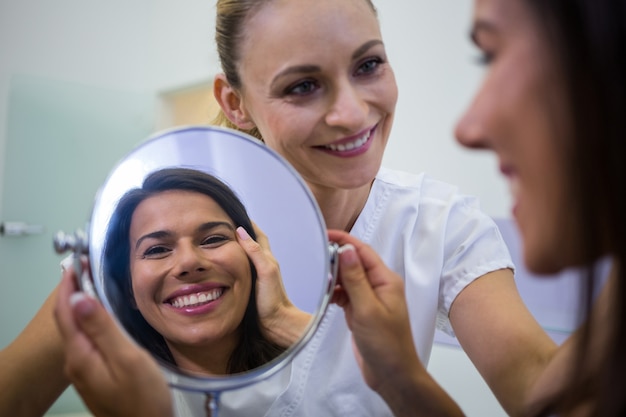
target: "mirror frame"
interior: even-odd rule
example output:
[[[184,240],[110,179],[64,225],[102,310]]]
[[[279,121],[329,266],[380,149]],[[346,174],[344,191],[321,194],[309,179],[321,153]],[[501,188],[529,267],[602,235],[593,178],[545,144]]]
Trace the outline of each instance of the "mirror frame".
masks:
[[[134,165],[133,169],[137,169],[139,156],[148,150],[168,140],[181,141],[200,138],[206,141],[224,140],[241,142],[241,146],[248,146],[256,152],[276,161],[277,166],[287,175],[291,175],[298,185],[298,191],[309,204],[318,224],[316,230],[322,235],[327,249],[321,248],[325,276],[320,277],[322,284],[322,291],[313,316],[300,339],[275,359],[255,369],[241,373],[221,376],[199,376],[189,374],[156,358],[169,385],[182,390],[216,394],[224,391],[236,389],[264,380],[284,368],[309,341],[313,336],[328,308],[337,277],[337,244],[328,242],[325,223],[316,201],[305,182],[299,174],[284,158],[255,138],[244,133],[228,128],[212,126],[185,126],[156,133],[140,144],[124,157],[112,170],[96,195],[90,220],[88,224],[87,244],[88,250],[77,245],[80,250],[75,250],[78,254],[88,252],[92,275],[92,282],[78,283],[81,288],[93,286],[96,296],[115,319],[122,330],[128,334],[117,318],[104,288],[101,256],[103,252],[104,238],[107,224],[121,194],[118,190],[114,192],[118,197],[112,199],[109,192],[112,187],[119,187],[115,180],[127,170],[127,165]],[[146,175],[158,169],[176,166],[175,164],[163,165],[153,164],[149,167],[140,167],[142,174],[138,183],[120,187],[124,192],[135,186],[140,186]],[[192,168],[211,173],[228,184],[228,181],[203,165]],[[243,202],[248,209],[249,203]],[[185,144],[177,143],[182,148]],[[80,266],[77,261],[74,266]],[[135,175],[136,181],[140,178]],[[101,220],[104,215],[106,220]]]

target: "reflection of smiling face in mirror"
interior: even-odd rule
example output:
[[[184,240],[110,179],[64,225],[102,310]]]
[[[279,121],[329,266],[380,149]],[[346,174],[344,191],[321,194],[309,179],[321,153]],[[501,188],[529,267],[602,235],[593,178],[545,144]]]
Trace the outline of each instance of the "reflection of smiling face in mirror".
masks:
[[[158,359],[191,372],[207,375],[245,372],[265,364],[280,355],[285,349],[268,341],[262,334],[256,300],[257,272],[237,238],[236,230],[243,227],[254,241],[256,234],[245,207],[233,190],[217,178],[202,171],[184,168],[167,168],[153,172],[145,178],[141,187],[128,190],[120,199],[108,224],[102,264],[105,291],[112,308],[130,335]]]
[[[133,215],[130,230],[130,267],[133,293],[137,307],[148,323],[164,337],[175,359],[181,367],[186,368],[177,355],[178,351],[200,348],[215,359],[222,358],[216,362],[224,365],[239,339],[240,326],[250,297],[251,287],[251,268],[246,254],[237,241],[233,222],[219,205],[206,195],[187,191],[171,190],[149,197],[138,205]]]

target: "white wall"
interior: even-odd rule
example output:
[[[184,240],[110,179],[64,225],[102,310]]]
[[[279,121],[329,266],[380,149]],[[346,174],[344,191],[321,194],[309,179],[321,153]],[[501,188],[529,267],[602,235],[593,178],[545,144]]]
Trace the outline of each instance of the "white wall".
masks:
[[[508,216],[509,211],[506,187],[498,174],[495,160],[489,153],[464,150],[453,138],[453,129],[456,121],[468,104],[481,79],[482,69],[476,62],[477,52],[468,40],[471,21],[471,1],[467,0],[450,4],[446,1],[435,2],[422,0],[386,1],[377,2],[386,47],[395,70],[399,89],[399,100],[394,128],[384,161],[386,165],[412,172],[427,172],[437,178],[459,185],[462,190],[480,197],[483,209],[490,215],[498,217]]]
[[[94,86],[134,92],[156,92],[210,78],[218,67],[215,50],[211,46],[214,24],[214,6],[212,1],[194,0],[181,0],[174,2],[166,0],[111,0],[104,2],[73,0],[0,0],[0,162],[5,159],[7,102],[10,79],[13,74],[24,74]],[[2,191],[4,170],[0,168],[0,211],[2,206]]]
[[[215,51],[212,46],[214,6],[212,1],[188,0],[173,2],[166,0],[114,0],[106,2],[87,2],[79,0],[0,0],[0,161],[3,161],[6,138],[6,101],[10,76],[15,73],[35,75],[99,86],[141,91],[157,91],[209,79],[218,68]],[[377,4],[388,51],[396,72],[400,93],[395,126],[385,159],[386,165],[414,172],[426,171],[438,178],[460,185],[463,190],[479,196],[486,212],[499,217],[508,215],[508,200],[504,185],[496,174],[497,168],[491,156],[463,150],[453,141],[452,130],[455,121],[468,102],[480,78],[480,68],[471,61],[476,54],[468,42],[471,2],[467,0],[450,5],[447,1],[403,0],[386,1],[378,0]],[[0,187],[5,182],[0,169]]]
[[[5,154],[7,97],[11,74],[26,74],[131,91],[152,92],[197,82],[212,76],[218,67],[212,45],[214,1],[190,0],[111,0],[104,2],[77,0],[0,0],[0,163],[10,156]],[[480,70],[472,61],[474,53],[467,40],[471,11],[471,1],[456,2],[417,0],[377,0],[377,4],[388,51],[396,72],[400,93],[395,125],[384,163],[389,166],[413,172],[426,171],[438,178],[460,185],[464,191],[480,196],[486,213],[496,216],[507,216],[508,198],[492,157],[464,151],[452,140],[453,123],[468,102],[480,78]],[[470,415],[495,416],[503,414],[467,359],[459,349],[436,345],[430,367]],[[2,206],[2,187],[5,179],[0,168],[0,211]]]

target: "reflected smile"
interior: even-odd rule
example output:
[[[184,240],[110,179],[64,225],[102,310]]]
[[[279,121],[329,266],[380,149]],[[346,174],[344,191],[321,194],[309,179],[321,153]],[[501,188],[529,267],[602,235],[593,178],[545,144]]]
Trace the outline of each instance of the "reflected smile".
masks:
[[[184,308],[195,307],[203,305],[215,300],[221,297],[224,292],[224,288],[216,288],[211,290],[175,297],[165,301],[169,304],[176,308]]]

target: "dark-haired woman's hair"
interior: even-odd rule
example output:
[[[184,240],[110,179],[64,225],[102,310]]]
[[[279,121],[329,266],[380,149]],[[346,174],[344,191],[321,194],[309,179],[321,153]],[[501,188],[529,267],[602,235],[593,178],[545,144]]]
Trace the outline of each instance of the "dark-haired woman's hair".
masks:
[[[256,236],[250,219],[243,204],[230,188],[213,176],[197,170],[182,168],[169,168],[157,171],[147,176],[141,187],[128,191],[119,201],[110,221],[106,236],[102,262],[107,296],[118,318],[128,332],[137,342],[163,361],[175,365],[174,359],[164,339],[144,318],[134,306],[130,272],[130,242],[129,235],[132,217],[138,205],[147,198],[169,190],[181,190],[203,194],[215,201],[227,214],[237,227],[242,226],[256,241]],[[267,363],[282,353],[285,349],[267,341],[262,335],[258,316],[255,287],[257,274],[254,265],[250,262],[252,277],[250,297],[240,328],[241,338],[231,355],[227,367],[227,373],[235,373],[247,371]]]
[[[604,323],[609,331],[609,341],[601,354],[601,365],[590,374],[584,367],[590,357],[599,355],[590,352],[591,322],[587,320],[582,329],[583,343],[577,354],[578,370],[572,373],[571,386],[546,414],[565,412],[586,401],[591,401],[594,409],[593,415],[605,417],[626,415],[626,311],[624,304],[626,297],[626,18],[626,0],[524,0],[535,16],[565,88],[565,101],[568,105],[571,138],[567,138],[566,160],[568,161],[569,193],[572,197],[572,212],[581,231],[577,238],[583,261],[590,265],[602,255],[610,254],[619,273],[614,286],[610,321]],[[594,291],[600,278],[590,266],[586,275],[583,306],[586,315],[590,310]]]

